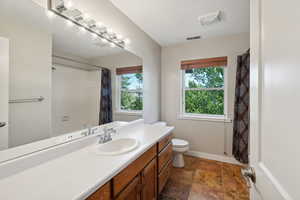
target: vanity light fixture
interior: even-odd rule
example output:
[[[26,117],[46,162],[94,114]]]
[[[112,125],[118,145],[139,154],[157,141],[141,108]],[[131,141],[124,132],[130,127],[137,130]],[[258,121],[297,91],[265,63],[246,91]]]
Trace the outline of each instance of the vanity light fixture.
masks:
[[[107,27],[101,22],[97,22],[87,13],[85,13],[78,9],[74,6],[72,0],[48,0],[48,7],[47,16],[49,11],[53,17],[54,13],[55,14],[60,16],[67,20],[68,20],[67,25],[70,26],[75,25],[79,26],[80,32],[85,32],[87,31],[91,33],[93,39],[100,38],[103,43],[110,43],[111,48],[117,46],[121,48],[125,48],[125,45],[130,43],[130,40],[125,38],[120,34],[114,33],[112,29]]]

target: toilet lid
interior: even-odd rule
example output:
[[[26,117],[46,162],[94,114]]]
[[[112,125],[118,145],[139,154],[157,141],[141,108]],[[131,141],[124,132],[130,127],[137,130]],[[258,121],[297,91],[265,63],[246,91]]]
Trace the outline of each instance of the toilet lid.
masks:
[[[187,141],[180,139],[172,139],[172,145],[175,147],[187,147],[189,144]]]

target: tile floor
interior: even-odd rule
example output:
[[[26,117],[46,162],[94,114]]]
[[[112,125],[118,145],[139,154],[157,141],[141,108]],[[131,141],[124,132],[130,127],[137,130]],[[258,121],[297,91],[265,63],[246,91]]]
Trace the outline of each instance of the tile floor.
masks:
[[[249,200],[249,192],[245,182],[242,177],[240,173],[241,166],[209,160],[197,158],[189,156],[185,156],[185,160],[186,166],[183,168],[173,168],[172,171],[171,176],[160,196],[158,200]]]

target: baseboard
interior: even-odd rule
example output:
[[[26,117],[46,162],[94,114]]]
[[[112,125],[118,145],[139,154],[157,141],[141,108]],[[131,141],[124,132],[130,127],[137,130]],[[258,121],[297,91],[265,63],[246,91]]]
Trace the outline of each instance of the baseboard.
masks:
[[[234,158],[229,156],[225,156],[213,154],[201,152],[195,151],[189,151],[185,153],[187,155],[196,157],[201,158],[212,160],[223,162],[230,163],[230,164],[243,165],[243,164],[238,161]]]

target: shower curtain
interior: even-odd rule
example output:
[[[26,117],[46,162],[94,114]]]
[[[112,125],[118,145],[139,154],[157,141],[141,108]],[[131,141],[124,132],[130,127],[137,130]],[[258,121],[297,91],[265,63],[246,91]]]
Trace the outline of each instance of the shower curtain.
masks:
[[[104,124],[111,122],[112,122],[112,97],[111,78],[111,73],[109,69],[103,68],[102,67],[101,74],[101,89],[100,108],[99,121],[99,125]]]
[[[235,96],[234,117],[233,132],[234,130],[233,137],[233,154],[236,159],[241,162],[246,164],[248,163],[248,159],[249,147],[248,149],[249,141],[249,88],[250,82],[249,78],[250,68],[250,49],[245,54],[238,56],[237,63],[236,81]]]

